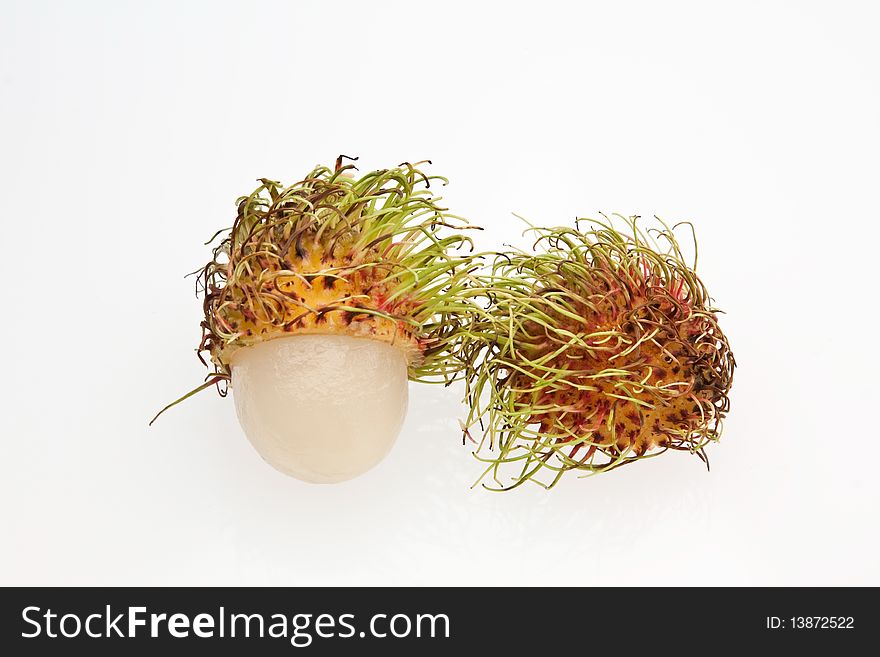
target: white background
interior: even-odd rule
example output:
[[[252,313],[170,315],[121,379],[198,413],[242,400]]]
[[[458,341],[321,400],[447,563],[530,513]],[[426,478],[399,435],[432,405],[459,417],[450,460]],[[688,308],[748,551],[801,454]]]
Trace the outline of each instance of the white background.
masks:
[[[880,112],[878,17],[869,3],[390,3],[4,2],[0,16],[0,171],[3,364],[0,469],[0,584],[768,584],[880,584],[877,467],[877,273]],[[316,487],[283,477],[263,463],[241,434],[231,401],[205,392],[146,428],[156,409],[200,381],[204,371],[191,352],[199,337],[200,304],[184,274],[201,266],[210,254],[202,242],[233,220],[235,197],[251,192],[261,175],[290,182],[341,153],[359,156],[362,171],[432,157],[434,171],[452,179],[443,196],[451,209],[488,228],[479,246],[522,241],[512,211],[547,225],[608,211],[694,221],[701,243],[700,273],[718,303],[739,364],[723,440],[710,449],[712,472],[688,454],[672,454],[601,477],[566,480],[549,493],[532,486],[502,495],[469,488],[480,468],[460,442],[458,390],[411,385],[411,412],[394,453],[373,472],[343,485]]]

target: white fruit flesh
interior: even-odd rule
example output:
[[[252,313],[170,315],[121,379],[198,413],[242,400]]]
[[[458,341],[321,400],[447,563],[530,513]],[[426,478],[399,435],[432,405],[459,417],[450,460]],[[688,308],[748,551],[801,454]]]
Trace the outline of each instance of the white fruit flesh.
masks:
[[[339,335],[296,335],[270,340],[238,350],[232,357],[232,389],[239,420],[249,440],[264,459],[277,470],[301,480],[314,483],[335,483],[356,477],[379,463],[393,446],[405,417],[408,401],[407,362],[401,349],[376,340]]]

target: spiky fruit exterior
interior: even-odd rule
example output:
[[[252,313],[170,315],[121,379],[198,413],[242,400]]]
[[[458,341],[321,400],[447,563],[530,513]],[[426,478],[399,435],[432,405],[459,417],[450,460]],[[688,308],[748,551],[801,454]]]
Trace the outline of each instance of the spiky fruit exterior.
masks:
[[[474,364],[468,390],[473,409],[468,426],[483,422],[486,429],[478,453],[502,489],[518,485],[549,469],[552,475],[548,485],[554,485],[566,470],[605,471],[669,449],[693,452],[705,460],[704,447],[720,435],[722,418],[728,410],[734,360],[702,282],[684,262],[676,237],[665,226],[653,239],[639,230],[634,219],[618,218],[628,229],[621,233],[608,222],[586,232],[564,228],[539,230],[539,253],[508,253],[499,258],[491,275],[484,278],[484,292],[491,303],[470,328],[471,337],[465,350]],[[515,467],[512,485],[502,478],[502,466]]]
[[[458,295],[464,288],[474,258],[467,253],[471,240],[461,232],[470,227],[460,218],[445,212],[432,192],[431,183],[446,180],[437,176],[427,176],[410,163],[354,178],[338,160],[335,168],[317,167],[303,180],[287,187],[263,178],[260,188],[238,201],[238,216],[200,275],[204,296],[203,338],[198,350],[208,352],[219,377],[229,379],[231,358],[237,350],[263,341],[299,334],[347,335],[378,340],[398,347],[406,353],[411,379],[448,378],[455,375],[446,356],[459,322]]]
[[[399,347],[406,353],[409,363],[420,363],[425,343],[420,340],[419,327],[404,321],[417,309],[418,301],[407,294],[389,302],[396,280],[388,280],[387,273],[394,265],[386,261],[381,266],[382,256],[375,248],[353,251],[345,243],[332,246],[311,237],[290,246],[281,258],[257,257],[258,273],[253,277],[246,273],[226,289],[226,293],[212,309],[214,323],[229,335],[229,339],[216,342],[216,349],[211,352],[215,362],[228,363],[236,350],[270,339],[299,334],[341,334],[374,339]],[[269,302],[258,306],[248,302],[258,296]]]

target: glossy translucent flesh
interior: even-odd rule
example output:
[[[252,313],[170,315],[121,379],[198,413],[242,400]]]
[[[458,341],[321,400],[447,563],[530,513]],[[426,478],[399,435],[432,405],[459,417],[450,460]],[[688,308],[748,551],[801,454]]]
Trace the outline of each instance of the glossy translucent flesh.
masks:
[[[353,478],[372,468],[384,458],[394,444],[405,417],[408,400],[407,362],[402,350],[379,341],[342,335],[296,335],[267,341],[237,351],[232,360],[232,389],[239,420],[248,438],[264,459],[279,471],[301,480],[316,483],[333,483]]]

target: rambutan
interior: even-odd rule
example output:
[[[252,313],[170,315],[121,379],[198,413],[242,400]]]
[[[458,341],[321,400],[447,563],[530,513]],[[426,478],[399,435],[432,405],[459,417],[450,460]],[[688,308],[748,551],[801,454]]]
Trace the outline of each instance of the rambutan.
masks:
[[[489,272],[479,277],[479,293],[486,301],[483,312],[472,315],[459,356],[468,365],[467,398],[472,408],[464,429],[467,438],[478,424],[483,430],[475,455],[488,466],[480,479],[490,474],[501,491],[531,480],[550,488],[568,471],[602,472],[671,450],[691,452],[709,464],[703,448],[720,436],[735,362],[705,287],[696,274],[696,247],[693,266],[687,265],[673,227],[642,231],[637,217],[616,216],[595,222],[589,230],[574,228],[533,228],[538,237],[533,252],[515,251],[498,255]]]
[[[198,272],[198,291],[204,295],[202,333],[198,354],[208,354],[213,371],[202,385],[162,410],[216,384],[223,395],[230,383],[244,431],[267,461],[284,472],[311,481],[338,481],[359,474],[381,460],[397,436],[406,408],[406,380],[450,382],[460,371],[458,361],[449,357],[462,326],[463,292],[474,264],[467,222],[442,208],[430,185],[446,179],[427,175],[409,163],[355,177],[341,155],[334,168],[318,166],[302,180],[287,187],[265,178],[251,195],[237,199],[238,214],[231,228],[214,235],[222,238],[207,265]]]

